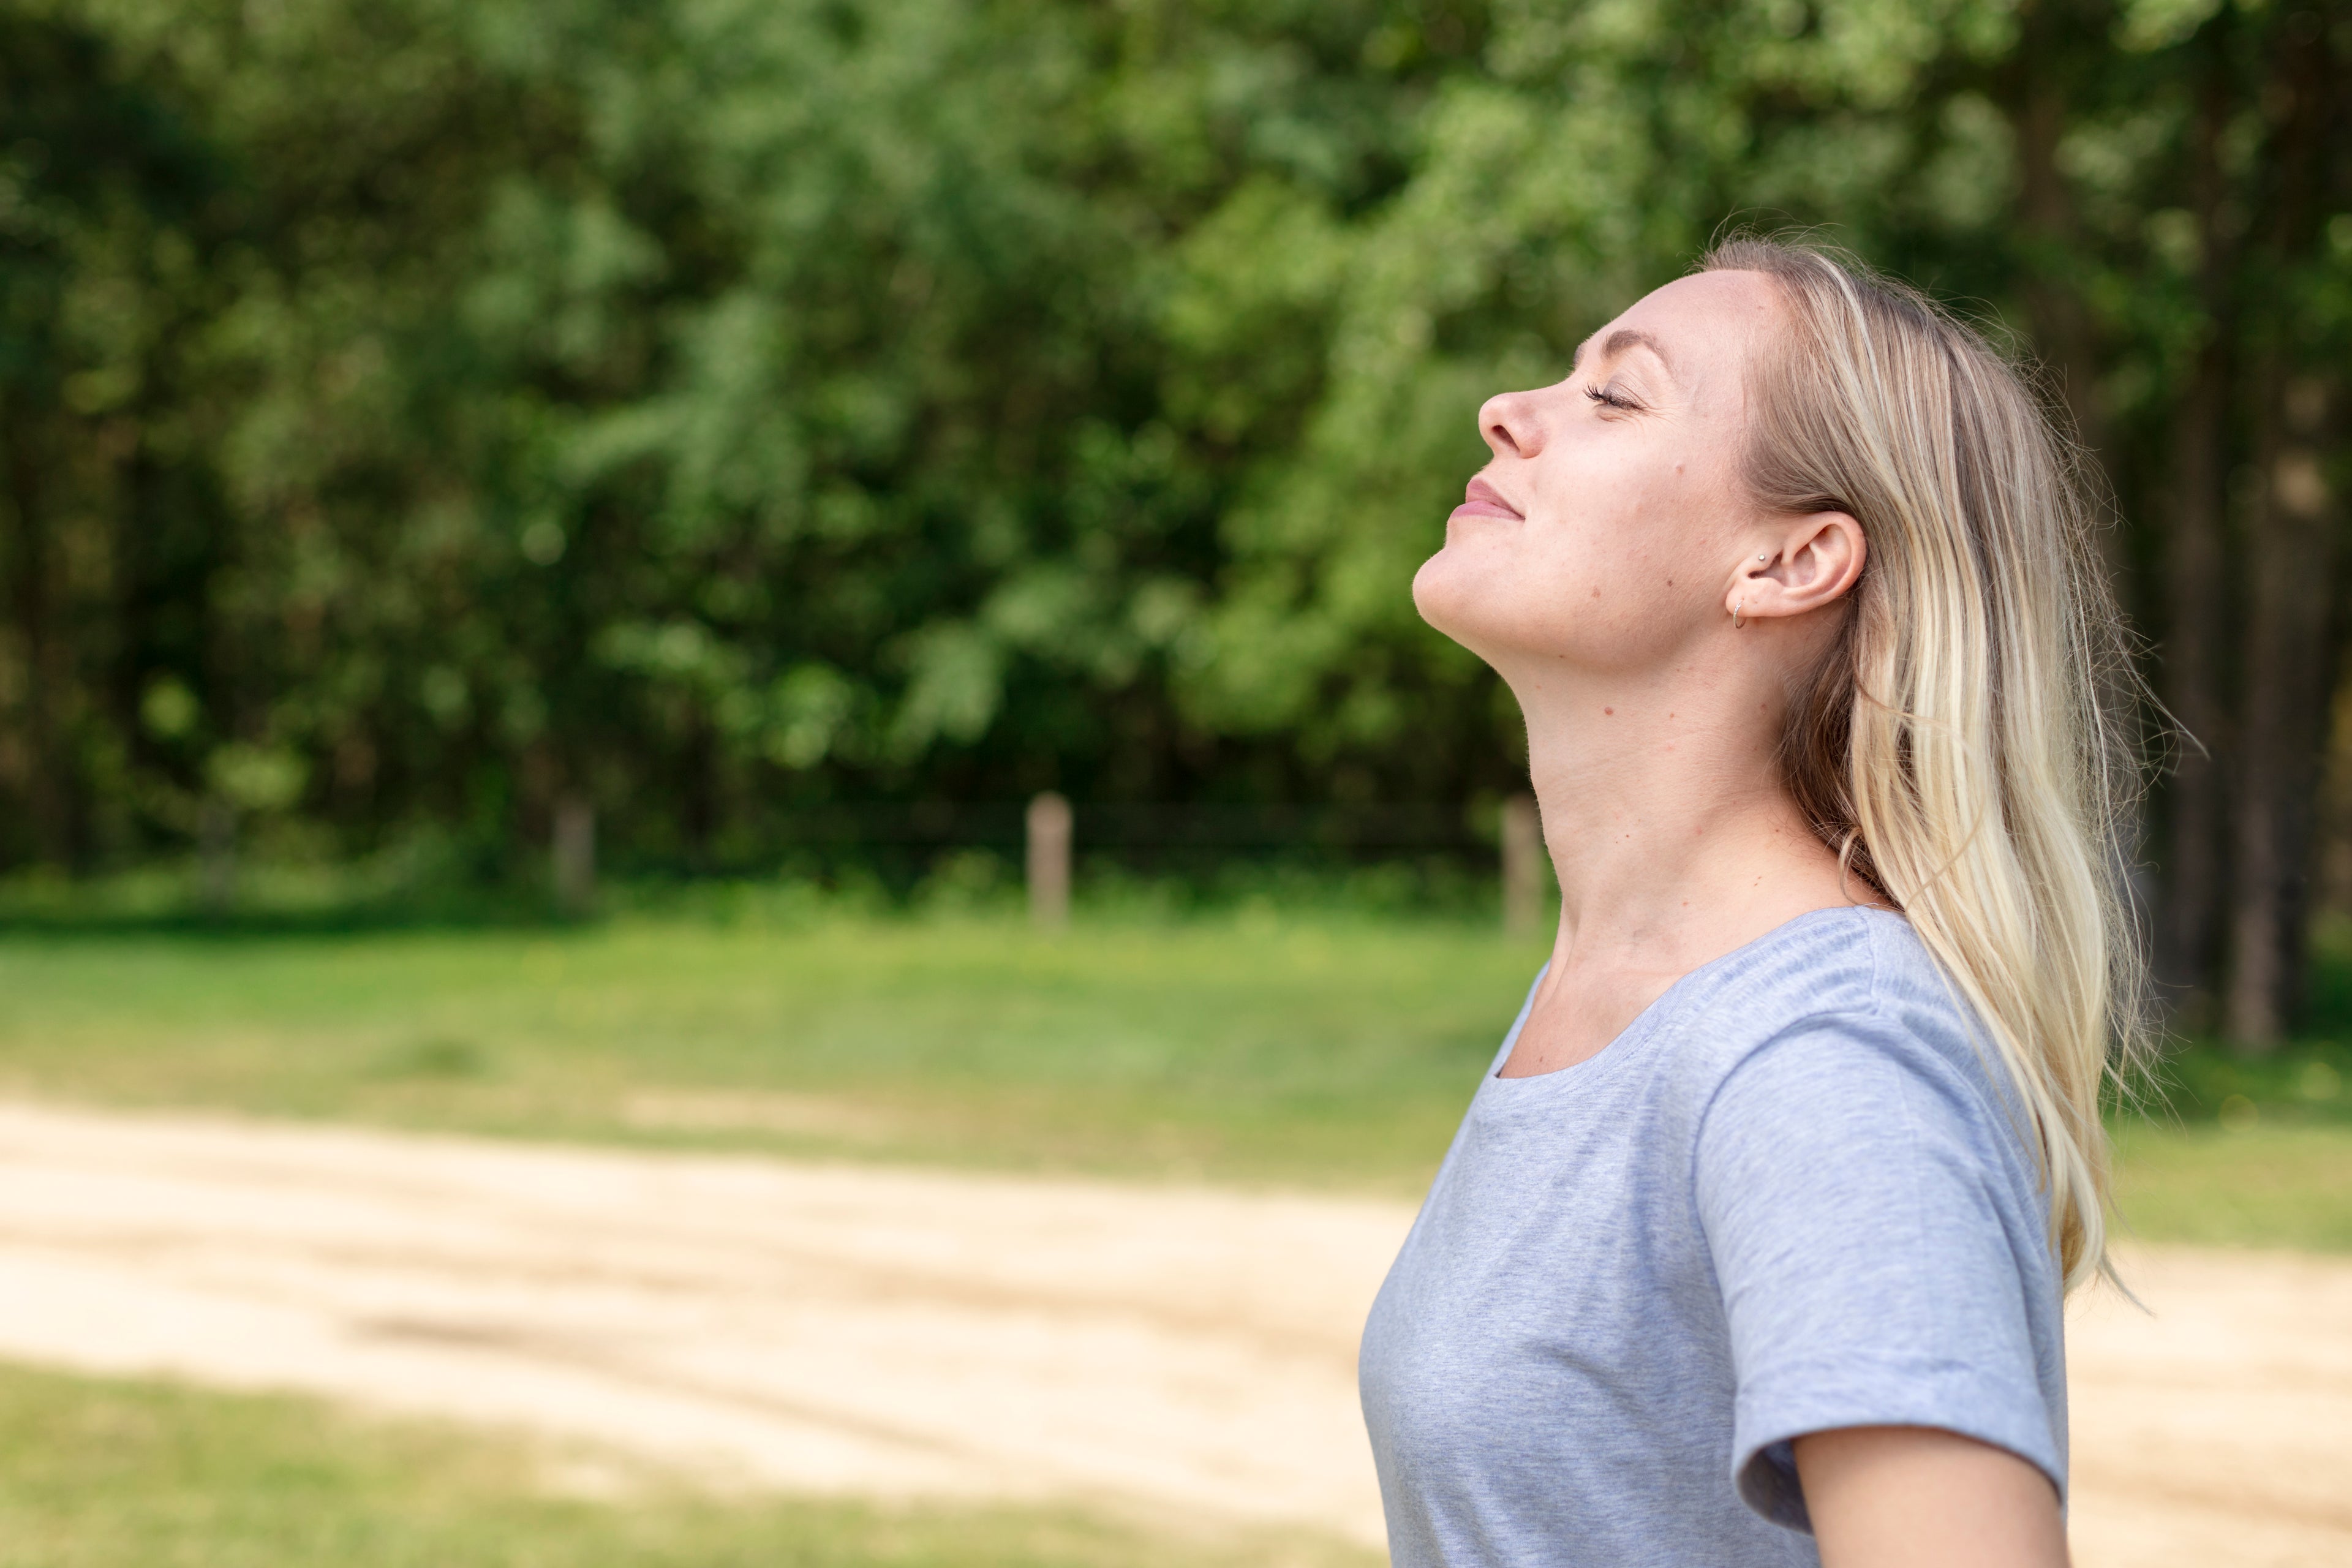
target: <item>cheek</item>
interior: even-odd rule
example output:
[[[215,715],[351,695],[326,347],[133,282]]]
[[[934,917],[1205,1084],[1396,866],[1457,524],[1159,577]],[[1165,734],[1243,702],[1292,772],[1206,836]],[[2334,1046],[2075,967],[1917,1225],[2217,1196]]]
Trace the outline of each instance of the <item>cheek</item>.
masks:
[[[1485,524],[1460,530],[1422,566],[1412,584],[1416,606],[1428,624],[1489,659],[1514,653],[1542,656],[1596,668],[1637,666],[1672,653],[1712,604],[1685,537],[1663,517],[1645,521],[1647,508],[1636,507],[1615,518],[1585,517],[1577,527],[1539,516],[1526,525]]]
[[[1566,548],[1536,552],[1527,574],[1543,584],[1552,603],[1569,615],[1580,640],[1597,653],[1600,642],[1615,641],[1630,658],[1675,644],[1709,613],[1719,587],[1727,535],[1710,463],[1694,459],[1685,469],[1661,463],[1634,465],[1591,487],[1548,536]]]

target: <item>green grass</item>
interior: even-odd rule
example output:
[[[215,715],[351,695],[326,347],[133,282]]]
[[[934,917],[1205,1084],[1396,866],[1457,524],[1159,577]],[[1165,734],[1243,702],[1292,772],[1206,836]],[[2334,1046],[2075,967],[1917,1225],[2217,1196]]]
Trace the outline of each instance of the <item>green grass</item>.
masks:
[[[908,1509],[691,1492],[671,1478],[604,1457],[551,1449],[428,1424],[371,1420],[304,1400],[194,1391],[171,1384],[92,1380],[0,1366],[0,1559],[13,1568],[1369,1568],[1374,1555],[1316,1537],[1118,1521],[1070,1513],[1001,1509]],[[579,1497],[584,1479],[607,1496]]]
[[[24,931],[0,937],[0,1091],[121,1104],[195,1106],[511,1135],[1418,1194],[1542,952],[1459,918],[1365,918],[1262,905],[1188,919],[1089,913],[1066,935],[1043,938],[1000,911],[909,917],[833,913],[750,899],[732,918],[634,918],[592,927],[271,933]],[[2142,1237],[2352,1250],[2352,1049],[2316,1038],[2253,1062],[2203,1045],[2175,1057],[2152,1115],[2118,1118],[2126,1226]],[[2323,983],[2345,992],[2333,959]]]
[[[730,1147],[1013,1168],[1417,1192],[1543,953],[1470,922],[1278,915],[1262,908],[1210,919],[1097,921],[1050,939],[1004,917],[841,918],[777,923],[636,920],[592,928],[257,936],[15,934],[0,939],[0,1091],[123,1104],[192,1105],[509,1134]]]
[[[2156,1240],[2352,1252],[2352,956],[2336,931],[2317,957],[2313,1012],[2306,1036],[2262,1056],[2242,1055],[2210,1039],[2175,1048],[2150,1085],[2140,1114],[2116,1116],[2117,1203],[2126,1234]]]
[[[2220,1246],[2246,1245],[2352,1253],[2352,1128],[2326,1124],[2237,1129],[2214,1125],[2165,1126],[2136,1121],[2117,1127],[2117,1200],[2125,1237]]]

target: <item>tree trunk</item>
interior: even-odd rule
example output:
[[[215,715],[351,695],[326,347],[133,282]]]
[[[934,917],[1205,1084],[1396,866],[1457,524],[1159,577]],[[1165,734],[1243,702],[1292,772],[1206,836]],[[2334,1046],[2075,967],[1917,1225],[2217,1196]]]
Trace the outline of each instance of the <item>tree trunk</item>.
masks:
[[[2206,332],[2172,422],[2173,500],[2162,562],[2168,626],[2161,657],[2162,698],[2187,735],[2176,738],[2168,791],[2164,899],[2154,945],[2158,978],[2174,1006],[2196,1026],[2209,1022],[2219,954],[2220,914],[2224,903],[2224,758],[2231,753],[2222,670],[2229,595],[2224,537],[2231,342],[2233,335],[2228,285],[2231,264],[2221,212],[2225,189],[2218,149],[2231,105],[2217,47],[2210,50],[2190,155],[2190,197],[2200,237],[2200,294]]]
[[[2307,929],[2309,872],[2327,673],[2332,666],[2330,624],[2335,544],[2322,451],[2332,387],[2316,375],[2293,376],[2294,323],[2284,320],[2270,324],[2271,349],[2257,365],[2250,402],[2264,420],[2254,444],[2261,483],[2245,539],[2250,574],[2242,751],[2231,919],[2231,971],[2225,1011],[2228,1033],[2242,1051],[2265,1051],[2281,1040],[2297,1008]],[[2266,216],[2264,273],[2283,281],[2317,242],[2321,189],[2328,173],[2324,153],[2336,93],[2331,51],[2324,36],[2305,33],[2300,13],[2275,30],[2264,106],[2274,117],[2257,206]],[[2274,308],[2288,302],[2275,285],[2266,292]]]
[[[2018,122],[2021,185],[2020,220],[2031,250],[2024,296],[2037,349],[2056,381],[2076,437],[2104,474],[2107,447],[2106,416],[2098,391],[2098,353],[2093,322],[2074,280],[2066,275],[2066,259],[2077,251],[2072,200],[2055,159],[2065,127],[2065,104],[2061,83],[2036,79],[2020,110]]]
[[[2282,1038],[2295,1011],[2300,984],[2328,655],[2329,596],[2335,568],[2327,490],[2315,442],[2325,420],[2326,388],[2314,380],[2300,380],[2288,388],[2264,454],[2263,494],[2248,533],[2252,572],[2245,704],[2246,721],[2231,917],[2232,962],[2225,1023],[2230,1037],[2242,1051],[2265,1051]]]
[[[57,650],[52,637],[49,553],[42,512],[38,461],[32,448],[33,431],[11,417],[8,422],[8,490],[13,518],[11,603],[22,653],[25,681],[22,731],[26,814],[33,856],[42,862],[64,866],[73,858],[68,805],[60,773],[55,718]]]
[[[2084,46],[2102,49],[2108,20],[2105,12],[2056,0],[2032,0],[2021,16],[2023,33],[2009,87],[2008,112],[2015,140],[2020,185],[2017,221],[2022,249],[2022,296],[2036,352],[2053,380],[2089,467],[2105,494],[2113,494],[2112,453],[2105,405],[2100,392],[2101,356],[2096,326],[2074,272],[2081,247],[2074,201],[2057,160],[2068,122],[2069,64]],[[2110,582],[2120,593],[2128,581],[2120,539],[2110,527],[2096,536]]]
[[[2186,734],[2177,739],[2168,792],[2165,901],[2156,953],[2158,977],[2178,1007],[2192,1017],[2202,1016],[2213,988],[2224,874],[2222,760],[2231,752],[2220,678],[2227,600],[2223,542],[2223,426],[2228,386],[2219,341],[2207,344],[2174,419],[2175,494],[2164,561],[2169,626],[2162,651],[2163,698]]]

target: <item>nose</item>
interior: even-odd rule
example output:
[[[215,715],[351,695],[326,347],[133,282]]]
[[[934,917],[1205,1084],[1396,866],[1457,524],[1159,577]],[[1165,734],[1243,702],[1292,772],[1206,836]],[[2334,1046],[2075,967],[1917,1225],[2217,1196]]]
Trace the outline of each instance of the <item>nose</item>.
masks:
[[[1488,398],[1480,410],[1481,435],[1495,454],[1529,459],[1543,448],[1545,433],[1535,397],[1526,392],[1508,392]]]

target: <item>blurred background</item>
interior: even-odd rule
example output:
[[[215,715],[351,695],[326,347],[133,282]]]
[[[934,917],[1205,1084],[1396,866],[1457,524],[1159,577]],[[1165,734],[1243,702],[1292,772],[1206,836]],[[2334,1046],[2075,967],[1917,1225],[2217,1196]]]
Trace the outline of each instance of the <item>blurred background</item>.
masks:
[[[1691,263],[1727,223],[1810,226],[1949,300],[2040,366],[2116,503],[2105,549],[2174,733],[2151,710],[2138,878],[2175,1044],[2164,1074],[2116,1111],[2126,1222],[2148,1243],[2352,1252],[2352,552],[2344,549],[2352,383],[2352,7],[2326,0],[0,0],[0,1089],[23,1105],[169,1108],[502,1137],[1412,1200],[1543,950],[1540,889],[1525,870],[1521,732],[1507,691],[1414,616],[1406,585],[1483,452],[1474,412],[1489,392],[1556,381],[1581,336]],[[0,1531],[25,1563],[539,1562],[903,1563],[1323,1561],[1322,1535],[1179,1543],[1081,1517],[556,1497],[499,1455],[304,1405],[22,1370],[0,1375]]]

